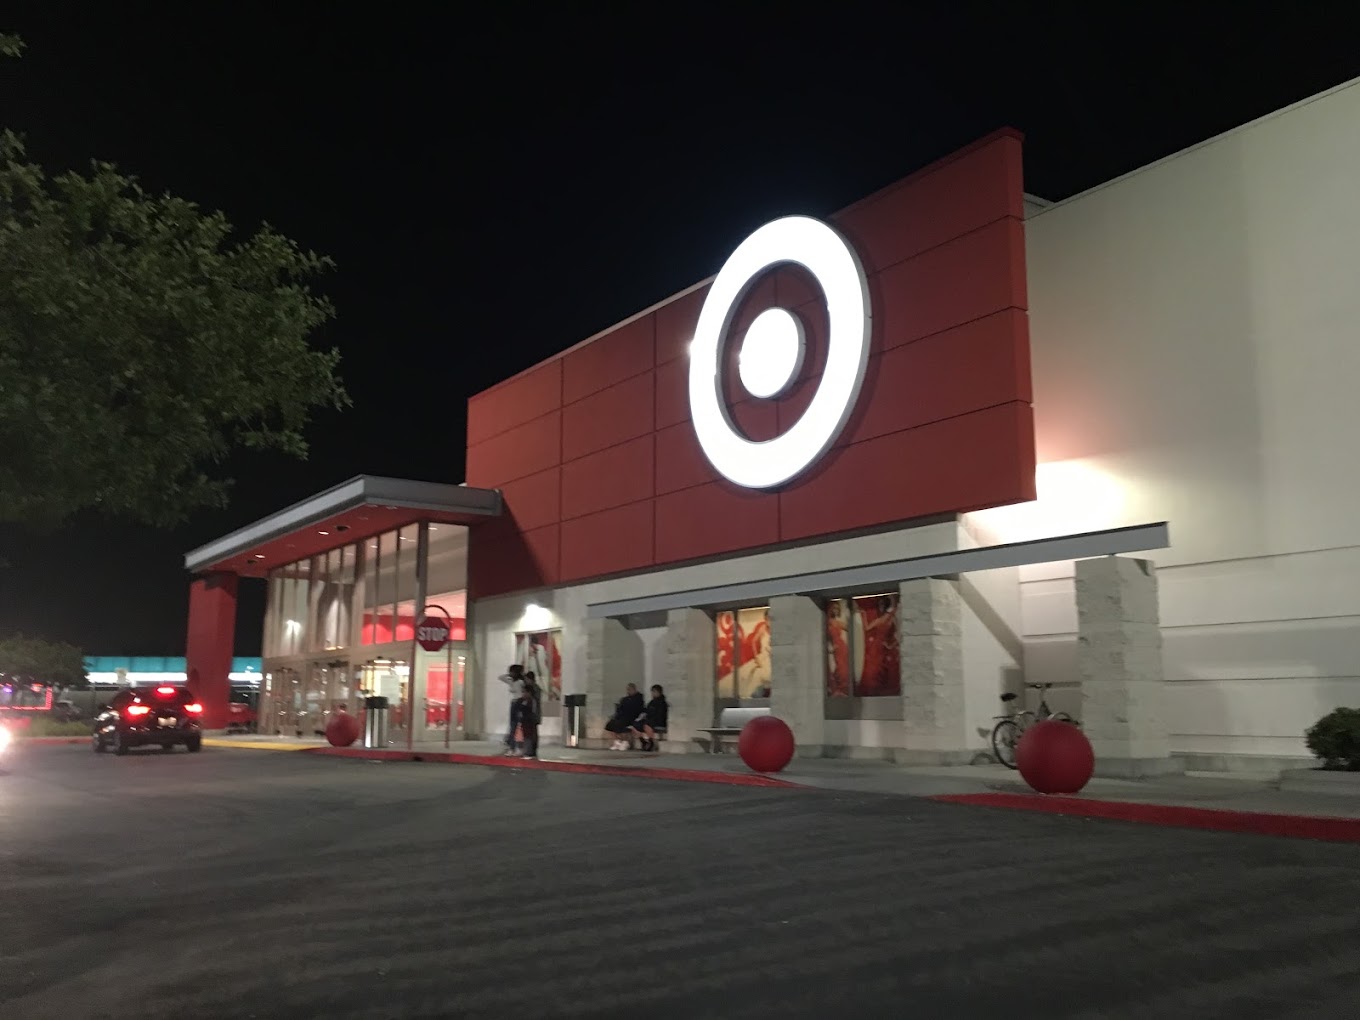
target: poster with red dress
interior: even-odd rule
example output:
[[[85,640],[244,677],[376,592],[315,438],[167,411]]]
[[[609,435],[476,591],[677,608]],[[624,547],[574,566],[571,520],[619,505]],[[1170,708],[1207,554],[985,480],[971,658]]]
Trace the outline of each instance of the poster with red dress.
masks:
[[[855,692],[858,696],[867,697],[900,695],[901,689],[899,648],[897,626],[898,596],[892,595],[862,597],[854,600],[854,610],[860,621],[859,631],[862,636],[863,657]]]
[[[517,634],[516,661],[528,672],[533,671],[546,700],[560,700],[562,695],[561,630]]]
[[[871,697],[901,695],[900,656],[897,623],[898,597],[894,594],[830,600],[826,613],[827,669],[826,693],[828,697]]]
[[[828,666],[827,671],[826,692],[828,697],[849,697],[852,692],[852,675],[850,645],[851,641],[850,630],[852,623],[849,599],[835,599],[828,603],[826,613]]]

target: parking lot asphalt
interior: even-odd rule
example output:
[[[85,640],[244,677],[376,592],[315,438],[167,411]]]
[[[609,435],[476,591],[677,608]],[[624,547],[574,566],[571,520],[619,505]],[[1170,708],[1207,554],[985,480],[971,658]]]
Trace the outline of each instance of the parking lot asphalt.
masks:
[[[0,777],[0,1017],[30,1020],[51,1017],[592,1017],[980,1016],[1111,1017],[1354,1017],[1360,985],[1360,847],[1032,814],[849,791],[760,789],[526,770],[352,760],[250,751],[97,756],[80,747],[27,747]]]

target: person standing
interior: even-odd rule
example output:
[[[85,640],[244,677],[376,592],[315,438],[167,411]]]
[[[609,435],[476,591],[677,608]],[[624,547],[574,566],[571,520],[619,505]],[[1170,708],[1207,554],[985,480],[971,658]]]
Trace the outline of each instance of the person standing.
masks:
[[[519,717],[523,743],[521,757],[535,760],[538,756],[538,731],[541,718],[541,696],[534,679],[534,673],[528,672],[521,697]]]
[[[506,745],[505,756],[515,756],[518,751],[516,732],[521,725],[522,697],[524,690],[524,675],[523,666],[519,664],[511,664],[506,674],[501,675],[498,679],[509,687],[510,699],[510,711],[509,726],[505,741]]]

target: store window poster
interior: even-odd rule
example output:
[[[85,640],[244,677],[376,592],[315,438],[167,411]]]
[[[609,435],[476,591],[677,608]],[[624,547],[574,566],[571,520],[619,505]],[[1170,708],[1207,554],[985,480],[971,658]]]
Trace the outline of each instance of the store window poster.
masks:
[[[717,696],[721,698],[748,700],[770,697],[772,686],[769,607],[761,607],[716,613],[716,660]]]
[[[516,661],[527,671],[533,671],[546,700],[560,700],[562,695],[561,630],[517,634]]]
[[[900,654],[897,623],[898,597],[894,594],[832,600],[827,607],[827,695],[831,697],[868,697],[901,695]]]

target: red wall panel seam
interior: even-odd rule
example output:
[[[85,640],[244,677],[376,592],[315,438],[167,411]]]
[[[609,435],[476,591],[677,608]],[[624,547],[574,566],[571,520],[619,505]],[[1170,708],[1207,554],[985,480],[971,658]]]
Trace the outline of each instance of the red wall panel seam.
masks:
[[[600,454],[637,441],[648,436],[654,436],[658,430],[654,425],[650,430],[591,450],[569,460],[563,460],[559,466],[565,467],[571,464],[575,464]],[[684,422],[677,422],[665,428],[671,428]]]
[[[571,401],[567,401],[563,392],[561,409],[565,410],[595,397],[599,394],[617,386],[633,381],[646,374],[655,372],[655,366],[650,366],[646,369],[617,379],[597,389],[591,391]]]
[[[923,257],[994,226],[998,223],[1011,220],[1023,225],[1024,219],[1006,214],[973,228],[892,262],[866,269],[866,276],[870,280],[890,270]]]
[[[475,443],[468,444],[466,451],[470,454],[474,449],[501,438],[517,430],[536,423],[553,414],[559,413],[563,410],[560,405],[548,409],[540,414],[495,433]]]

